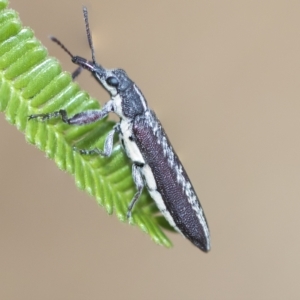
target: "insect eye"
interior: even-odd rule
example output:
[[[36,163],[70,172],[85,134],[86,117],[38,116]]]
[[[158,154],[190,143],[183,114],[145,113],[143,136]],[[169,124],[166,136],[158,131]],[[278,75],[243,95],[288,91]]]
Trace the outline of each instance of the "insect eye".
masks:
[[[107,84],[113,87],[118,87],[119,83],[118,79],[115,77],[111,77],[113,76],[109,77],[106,79]]]

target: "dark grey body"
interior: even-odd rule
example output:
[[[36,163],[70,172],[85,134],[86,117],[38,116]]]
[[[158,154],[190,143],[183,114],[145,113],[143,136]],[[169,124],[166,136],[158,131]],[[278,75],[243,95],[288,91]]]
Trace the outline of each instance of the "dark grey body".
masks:
[[[83,154],[96,154],[104,156],[110,156],[112,152],[114,134],[118,133],[122,144],[127,155],[132,161],[132,175],[137,191],[130,203],[128,209],[127,217],[130,218],[134,206],[146,186],[150,195],[156,203],[160,211],[174,228],[181,233],[200,249],[206,252],[210,250],[210,237],[208,225],[202,208],[192,185],[179,159],[173,149],[161,125],[154,112],[150,110],[142,93],[136,85],[128,76],[124,70],[118,69],[108,70],[96,63],[88,22],[87,9],[83,9],[88,39],[92,54],[92,62],[81,57],[72,55],[61,42],[55,38],[51,39],[58,44],[72,57],[72,61],[80,67],[73,74],[73,78],[79,74],[82,68],[89,70],[95,78],[111,95],[111,99],[99,110],[92,110],[81,112],[69,118],[65,110],[42,114],[31,115],[29,119],[39,118],[46,120],[60,116],[63,122],[73,125],[82,125],[91,123],[106,117],[111,111],[119,116],[120,120],[108,134],[106,138],[103,151],[97,148],[88,150],[73,148]]]
[[[196,211],[188,200],[184,184],[190,181],[176,153],[172,150],[173,160],[172,167],[168,157],[171,153],[167,152],[172,148],[167,136],[154,112],[150,111],[152,122],[144,115],[137,115],[133,121],[133,132],[135,141],[146,163],[150,166],[157,185],[157,190],[161,195],[167,210],[170,214],[180,232],[196,246],[204,251],[209,250],[209,242],[207,238],[207,232],[205,232],[203,225],[199,221]],[[181,182],[179,180],[177,170],[182,169],[182,175],[185,181]],[[202,210],[198,198],[195,203],[199,210]],[[165,139],[165,144],[159,142]],[[156,132],[153,131],[153,128],[157,128]],[[195,193],[193,187],[191,186],[192,191]],[[205,222],[206,223],[204,214],[202,211]],[[153,122],[157,123],[154,126]],[[166,149],[166,143],[168,144]]]

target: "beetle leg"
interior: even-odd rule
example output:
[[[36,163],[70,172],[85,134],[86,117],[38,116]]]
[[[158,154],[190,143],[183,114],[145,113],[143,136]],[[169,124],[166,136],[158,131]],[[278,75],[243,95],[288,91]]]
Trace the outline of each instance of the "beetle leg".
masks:
[[[112,112],[113,110],[113,106],[112,99],[105,104],[101,110],[89,110],[81,112],[69,118],[68,118],[66,110],[61,109],[61,110],[50,113],[38,114],[29,115],[28,120],[40,118],[43,122],[44,121],[61,116],[63,122],[72,125],[80,125],[89,124],[97,121],[102,119],[108,115],[108,113]]]
[[[73,150],[78,152],[81,154],[86,155],[90,155],[97,154],[103,156],[109,157],[111,155],[113,147],[113,138],[115,133],[117,132],[119,124],[116,124],[113,128],[108,134],[105,140],[104,147],[103,151],[97,148],[91,149],[78,149],[77,147],[73,147]]]
[[[132,173],[133,179],[137,189],[137,191],[130,203],[128,207],[127,216],[128,219],[131,218],[131,214],[134,206],[140,197],[144,187],[144,182],[141,173],[140,167],[133,163],[132,168]]]

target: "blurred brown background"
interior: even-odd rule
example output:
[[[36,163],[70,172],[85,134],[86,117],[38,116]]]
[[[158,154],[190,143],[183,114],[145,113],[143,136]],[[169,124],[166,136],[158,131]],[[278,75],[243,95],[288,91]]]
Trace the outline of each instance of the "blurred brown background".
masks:
[[[135,80],[160,118],[174,146],[184,163],[205,209],[212,235],[212,251],[208,254],[204,254],[179,235],[169,235],[174,243],[174,249],[168,250],[156,245],[138,229],[119,222],[115,216],[109,216],[86,194],[75,187],[72,177],[62,172],[36,148],[26,143],[23,135],[5,121],[4,114],[0,115],[0,180],[1,195],[0,208],[0,299],[226,299],[300,299],[300,261],[299,215],[300,207],[300,87],[300,1],[211,1],[65,0],[11,0],[10,7],[18,11],[24,24],[34,29],[37,37],[48,47],[50,54],[60,59],[65,69],[72,71],[74,67],[66,54],[46,37],[51,34],[60,38],[74,54],[90,57],[82,15],[82,3],[88,7],[98,61],[108,68],[121,67]],[[103,103],[109,98],[86,72],[78,80],[80,85]]]

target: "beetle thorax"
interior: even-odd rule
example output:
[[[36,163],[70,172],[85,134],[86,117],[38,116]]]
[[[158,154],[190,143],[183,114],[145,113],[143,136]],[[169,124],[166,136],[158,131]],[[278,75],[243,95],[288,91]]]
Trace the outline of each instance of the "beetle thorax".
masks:
[[[130,85],[124,90],[121,90],[114,96],[112,98],[114,105],[114,111],[120,118],[132,120],[138,115],[144,114],[148,109],[146,101],[142,94],[136,85],[134,83]]]

